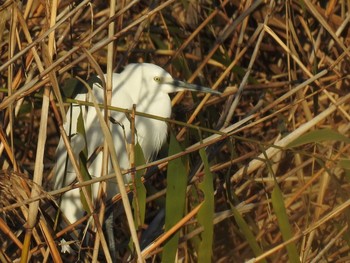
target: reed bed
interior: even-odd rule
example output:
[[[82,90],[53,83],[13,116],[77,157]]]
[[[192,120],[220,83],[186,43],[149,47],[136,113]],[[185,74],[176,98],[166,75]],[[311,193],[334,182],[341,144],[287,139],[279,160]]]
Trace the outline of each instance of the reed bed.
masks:
[[[102,229],[98,227],[99,206],[95,206],[92,214],[68,227],[56,218],[60,194],[72,188],[52,190],[51,181],[54,174],[55,154],[66,110],[80,81],[107,70],[119,72],[129,63],[148,62],[163,66],[173,77],[219,90],[223,95],[217,96],[180,92],[172,97],[173,119],[168,121],[171,140],[151,163],[136,165],[138,181],[143,175],[147,196],[142,194],[138,183],[126,185],[134,199],[132,212],[135,216],[135,223],[127,222],[119,195],[107,201],[107,206],[116,206],[115,233],[119,262],[349,262],[349,197],[350,143],[349,35],[349,1],[226,1],[155,1],[150,4],[145,1],[29,1],[25,3],[4,0],[0,7],[0,247],[0,262],[61,262],[65,260],[89,262],[112,262]],[[166,218],[157,224],[158,234],[145,238],[145,234],[163,210]],[[180,196],[169,187],[175,185],[179,179],[188,181]],[[76,187],[110,179],[114,174],[80,183]],[[73,237],[76,229],[85,230],[91,238]],[[69,253],[62,252],[68,243],[73,250]],[[136,229],[138,237],[131,237],[130,229]],[[159,167],[153,172],[144,173],[152,167]],[[171,209],[181,206],[180,212]]]

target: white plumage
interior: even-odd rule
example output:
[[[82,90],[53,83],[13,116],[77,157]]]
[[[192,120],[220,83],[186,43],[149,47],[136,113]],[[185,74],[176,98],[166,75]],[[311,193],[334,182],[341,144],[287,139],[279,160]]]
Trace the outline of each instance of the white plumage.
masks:
[[[186,83],[173,79],[170,74],[160,67],[152,64],[143,63],[141,64],[130,64],[119,74],[113,73],[112,106],[129,109],[136,103],[136,111],[147,113],[165,118],[169,118],[171,114],[171,101],[168,94],[185,89],[215,93],[219,93],[210,89]],[[90,156],[99,146],[103,146],[104,136],[94,107],[79,106],[74,103],[69,109],[67,113],[67,121],[64,125],[67,134],[77,134],[71,137],[71,143],[76,159],[80,152],[85,146],[85,141],[83,136],[77,133],[77,124],[78,117],[81,111],[83,117],[86,135],[88,155]],[[140,116],[136,116],[135,123],[137,134],[137,139],[143,151],[146,160],[150,159],[152,155],[158,152],[167,137],[167,125],[165,122]],[[115,124],[110,124],[113,141],[118,157],[119,164],[122,169],[128,169],[130,164],[128,153],[126,147],[126,143],[130,143],[131,138],[130,123],[125,114],[117,111],[111,111],[111,117],[122,125],[125,129],[125,136],[121,125]],[[54,178],[54,189],[58,189],[62,187],[70,184],[76,180],[76,175],[69,161],[67,169],[65,169],[67,154],[65,146],[61,137],[56,153],[57,159],[56,174]],[[80,199],[79,189],[75,189],[63,194],[61,202],[61,210],[72,224],[83,215],[84,211]],[[92,177],[97,177],[101,176],[102,159],[102,151],[96,157],[89,168],[89,172]],[[97,102],[102,104],[104,100],[104,93],[102,87],[98,84],[93,84],[93,93],[96,98]],[[118,193],[118,189],[115,181],[108,181],[107,186],[107,195],[109,198]],[[90,101],[87,94],[79,94],[76,98],[77,100]],[[98,189],[98,184],[93,184],[92,189],[93,197],[96,198]],[[108,172],[111,172],[111,165]],[[65,177],[65,170],[68,171]]]

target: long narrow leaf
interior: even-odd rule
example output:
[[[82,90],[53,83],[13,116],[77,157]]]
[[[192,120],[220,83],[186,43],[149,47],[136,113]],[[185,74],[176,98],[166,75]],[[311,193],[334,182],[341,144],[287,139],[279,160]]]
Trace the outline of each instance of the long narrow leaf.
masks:
[[[167,181],[166,204],[165,231],[167,231],[176,224],[180,221],[184,214],[185,206],[186,195],[187,179],[187,172],[186,165],[187,161],[185,157],[182,157],[169,162],[168,166]],[[163,251],[162,258],[162,262],[166,262],[173,263],[175,260],[177,248],[178,248],[179,232],[176,232],[172,237],[165,245]],[[170,139],[169,152],[169,156],[178,153],[182,150],[175,137],[172,133]]]
[[[85,144],[84,148],[79,155],[79,161],[81,174],[84,180],[84,181],[91,180],[91,176],[87,168],[88,152],[87,147],[86,136],[85,127],[83,119],[81,105],[80,108],[80,113],[77,120],[77,125],[76,129],[77,133],[82,135]],[[80,197],[84,210],[90,213],[87,202],[81,189],[80,190]],[[91,185],[87,185],[89,186],[85,186],[86,189],[90,199],[91,199],[92,195],[91,189]],[[73,105],[70,106],[73,107]]]
[[[140,228],[144,224],[146,205],[146,189],[143,183],[142,182],[142,177],[144,174],[145,170],[140,170],[136,172],[136,174],[134,183],[135,185],[135,195],[133,201],[134,216],[135,224],[136,229]],[[143,153],[140,145],[137,143],[134,150],[135,154],[135,166],[139,166],[145,163],[145,161]]]
[[[285,208],[283,196],[279,187],[277,183],[276,184],[272,192],[272,202],[273,206],[278,222],[282,235],[284,241],[287,241],[293,237],[292,230],[291,226],[289,222],[287,213]],[[299,263],[300,262],[296,246],[294,242],[287,244],[286,247],[289,258],[289,262],[295,263]]]
[[[347,170],[350,170],[350,159],[341,159],[340,161],[339,159],[338,166],[340,167]]]
[[[311,131],[299,137],[286,146],[290,148],[300,146],[308,143],[312,143],[335,140],[336,141],[342,141],[348,143],[350,143],[350,138],[347,137],[331,129],[320,129],[322,130],[317,130]]]
[[[246,222],[242,216],[238,211],[232,204],[231,206],[231,210],[235,219],[236,222],[239,227],[240,230],[243,234],[249,245],[253,251],[256,257],[262,254],[263,252],[257,242],[253,232],[251,230],[249,226]],[[261,262],[267,262],[264,258]]]
[[[198,214],[198,220],[199,224],[203,226],[204,229],[201,235],[202,239],[199,247],[198,254],[198,262],[212,262],[212,253],[213,237],[213,233],[214,201],[214,194],[213,179],[213,175],[210,170],[206,153],[203,148],[199,151],[204,167],[204,180],[199,184],[199,188],[203,191],[205,198],[203,205],[200,210]]]

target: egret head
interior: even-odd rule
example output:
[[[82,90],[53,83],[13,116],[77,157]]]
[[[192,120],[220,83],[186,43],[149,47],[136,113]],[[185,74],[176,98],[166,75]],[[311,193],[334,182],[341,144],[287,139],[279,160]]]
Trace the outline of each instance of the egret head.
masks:
[[[191,84],[178,80],[174,79],[169,73],[162,68],[156,65],[147,63],[139,63],[137,64],[130,64],[123,70],[122,75],[127,74],[128,78],[133,78],[137,81],[141,81],[142,85],[137,85],[144,88],[149,92],[157,92],[170,93],[187,90],[209,93],[218,94],[222,94],[215,90],[205,87],[199,85]]]

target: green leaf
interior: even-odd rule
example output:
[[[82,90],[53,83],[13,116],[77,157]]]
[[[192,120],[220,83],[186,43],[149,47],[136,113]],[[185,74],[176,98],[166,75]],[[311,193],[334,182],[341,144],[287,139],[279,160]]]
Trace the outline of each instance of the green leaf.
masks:
[[[61,88],[63,95],[67,98],[74,98],[77,93],[77,91],[81,85],[80,81],[78,79],[74,78],[70,78],[65,80]]]
[[[348,159],[341,159],[338,164],[338,166],[344,169],[349,170],[350,170],[350,160]]]
[[[186,191],[187,185],[187,157],[182,157],[171,161],[170,160],[168,165],[167,180],[166,203],[165,232],[170,229],[181,220],[184,214],[185,210]],[[171,263],[175,262],[175,259],[178,246],[179,236],[180,232],[177,232],[168,240],[163,249],[162,258],[162,262],[167,262]],[[175,136],[171,133],[170,139],[169,152],[169,156],[170,156],[182,151],[180,146],[177,141]]]
[[[200,203],[201,199],[200,194],[197,187],[195,187],[192,185],[191,184],[189,188],[188,195],[193,201],[191,204],[190,209],[192,209],[197,205]],[[193,235],[193,236],[190,240],[189,253],[196,254],[199,249],[199,248],[201,241],[201,236],[199,235]],[[193,224],[189,224],[186,228],[187,233],[191,233],[193,231],[197,230],[198,226],[199,225]]]
[[[81,153],[79,155],[79,159],[80,171],[84,181],[90,180],[91,176],[88,171],[87,166],[88,154],[85,129],[82,113],[82,111],[81,110],[77,120],[77,124],[76,131],[82,135],[85,141],[85,146]],[[80,197],[84,210],[90,213],[93,211],[90,211],[86,200],[84,195],[82,191],[82,189],[80,189]],[[90,200],[92,200],[92,194],[91,185],[85,186],[85,187],[89,196]]]
[[[85,148],[83,150],[84,155],[87,161],[88,157],[88,155],[87,144],[85,128],[84,121],[83,119],[81,105],[80,107],[80,113],[77,120],[77,125],[76,129],[77,133],[83,134],[81,135],[83,136],[85,143]],[[90,180],[91,178],[91,176],[87,177],[89,178],[83,178],[86,180]]]
[[[213,236],[214,224],[213,226],[214,210],[214,195],[213,178],[213,174],[211,173],[205,149],[201,148],[199,152],[204,165],[204,179],[199,185],[199,187],[202,191],[205,197],[204,203],[199,211],[197,216],[198,222],[204,229],[201,235],[201,241],[198,252],[198,262],[212,262],[212,254]]]
[[[310,143],[315,143],[319,142],[335,140],[336,141],[342,141],[348,143],[350,143],[350,138],[347,137],[333,130],[329,129],[320,129],[322,130],[317,130],[311,131],[303,135],[302,135],[286,146],[289,148],[291,148],[299,146]]]
[[[135,194],[133,200],[134,220],[136,229],[137,229],[143,226],[145,218],[146,204],[146,189],[143,183],[142,182],[142,177],[145,173],[145,169],[136,172],[134,184],[135,184]],[[138,142],[135,146],[134,150],[135,156],[135,166],[139,166],[146,163],[145,162],[143,152]]]
[[[85,181],[90,179],[91,177],[86,166],[87,160],[82,151],[79,156],[80,170],[82,176],[84,180]],[[80,194],[80,198],[84,209],[87,213],[91,213],[93,211],[90,211],[90,210],[84,195],[82,189],[80,188],[79,190]],[[92,196],[91,185],[87,185],[89,186],[84,186],[86,189],[90,200],[92,200]]]
[[[283,240],[286,241],[290,240],[293,236],[293,232],[289,222],[288,217],[284,203],[284,199],[278,184],[275,184],[275,186],[272,192],[272,200],[273,208],[275,212],[278,222],[280,230],[282,234]],[[296,263],[296,262],[300,262],[299,257],[296,246],[294,242],[287,244],[286,247],[289,258],[289,262]]]
[[[150,34],[150,36],[153,42],[157,48],[162,49],[166,49],[164,50],[168,49],[168,47],[166,43],[164,42],[164,38],[159,36],[159,34]]]
[[[240,230],[243,234],[249,245],[253,251],[256,257],[262,254],[263,252],[256,240],[254,235],[249,226],[246,222],[242,216],[234,206],[230,203],[232,212],[236,222],[239,227]],[[267,262],[264,258],[261,262]]]
[[[22,116],[27,114],[33,112],[33,104],[31,103],[26,102],[28,101],[24,101],[24,102],[21,106],[19,111],[18,116]]]

